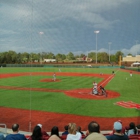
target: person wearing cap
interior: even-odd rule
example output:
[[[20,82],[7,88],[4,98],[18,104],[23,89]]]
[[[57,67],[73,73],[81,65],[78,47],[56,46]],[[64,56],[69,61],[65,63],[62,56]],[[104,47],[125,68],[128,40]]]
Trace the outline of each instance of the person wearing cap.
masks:
[[[97,88],[98,84],[95,82],[93,82],[93,88],[97,90]]]
[[[107,139],[104,135],[100,133],[100,126],[97,122],[93,121],[89,123],[88,128],[88,135],[85,140],[95,140],[93,139],[98,140],[107,140]]]
[[[37,127],[38,125],[41,129],[41,132],[43,137],[48,136],[49,136],[46,131],[42,130],[42,124],[37,124]]]
[[[13,124],[12,127],[13,134],[10,134],[6,136],[5,140],[27,140],[25,136],[24,135],[19,133],[19,124]]]
[[[105,95],[103,96],[107,97],[107,93],[103,86],[100,86],[100,89],[102,94],[100,95]]]
[[[121,120],[116,121],[119,122],[122,124],[122,129],[121,131],[124,135],[125,133],[125,128],[124,128]],[[114,128],[111,134],[114,134],[115,132]]]
[[[107,139],[110,140],[129,140],[128,136],[122,133],[122,124],[118,121],[116,122],[115,122],[113,127],[114,131],[115,131],[113,135],[106,136]]]
[[[37,125],[36,125],[33,130],[32,134],[29,138],[29,140],[43,140],[41,131],[41,127]]]

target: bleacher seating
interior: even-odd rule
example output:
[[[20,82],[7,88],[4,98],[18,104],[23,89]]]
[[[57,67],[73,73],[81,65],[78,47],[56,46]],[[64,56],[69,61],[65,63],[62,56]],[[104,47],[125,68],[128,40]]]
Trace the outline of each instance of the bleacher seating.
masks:
[[[50,136],[45,136],[44,135],[43,140],[48,140]]]
[[[129,140],[140,140],[140,134],[134,134],[129,136]]]
[[[61,138],[61,140],[66,140],[67,136],[68,135],[63,135],[59,138]]]
[[[106,136],[110,135],[110,133],[105,133],[102,135]]]

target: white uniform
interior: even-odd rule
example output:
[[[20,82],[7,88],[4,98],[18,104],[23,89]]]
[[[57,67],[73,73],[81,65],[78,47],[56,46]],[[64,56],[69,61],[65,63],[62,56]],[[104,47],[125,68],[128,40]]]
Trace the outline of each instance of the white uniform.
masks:
[[[97,83],[95,81],[93,84],[93,88],[97,89]]]
[[[93,94],[98,94],[97,85],[97,83],[95,81],[93,84]]]
[[[54,82],[56,79],[56,74],[54,72],[53,77]]]

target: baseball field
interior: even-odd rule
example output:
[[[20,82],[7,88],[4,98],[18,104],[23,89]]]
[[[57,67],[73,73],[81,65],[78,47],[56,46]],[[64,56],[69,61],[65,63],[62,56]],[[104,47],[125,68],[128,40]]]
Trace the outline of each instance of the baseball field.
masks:
[[[22,68],[0,68],[0,113],[1,111],[0,123],[5,123],[9,129],[13,123],[20,123],[20,129],[26,131],[32,131],[35,125],[39,123],[43,124],[43,128],[47,131],[50,131],[53,126],[55,125],[59,127],[60,131],[64,131],[64,126],[70,122],[74,122],[78,125],[82,127],[82,130],[87,130],[87,126],[89,122],[93,120],[98,122],[101,126],[101,130],[111,130],[114,122],[118,120],[122,120],[124,126],[128,126],[131,121],[135,122],[136,124],[140,124],[140,72],[132,72],[132,76],[130,76],[130,70],[126,70],[118,68],[85,68],[87,67],[79,68],[68,68],[62,67],[60,72],[59,68],[49,67],[44,67],[40,68],[34,67],[26,67]],[[98,88],[101,84],[104,87],[107,93],[107,97],[100,95],[96,95],[92,94],[93,83],[95,80],[98,84]],[[56,75],[56,81],[53,81],[53,73],[57,74]],[[114,74],[111,72],[114,71]],[[100,92],[99,87],[98,90]]]

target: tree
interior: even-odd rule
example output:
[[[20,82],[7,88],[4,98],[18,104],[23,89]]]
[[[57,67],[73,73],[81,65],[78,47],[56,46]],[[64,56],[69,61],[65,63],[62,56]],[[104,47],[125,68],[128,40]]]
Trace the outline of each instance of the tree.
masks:
[[[94,52],[90,52],[88,55],[89,59],[90,57],[95,63],[96,60],[95,55],[96,57],[96,53]]]
[[[18,53],[17,56],[17,63],[20,64],[22,63],[22,58],[21,53]]]
[[[8,57],[9,55],[8,59],[11,58],[10,63],[16,63],[17,61],[17,53],[14,51],[10,50],[8,53]]]
[[[133,55],[129,53],[128,56],[132,56]]]
[[[108,62],[108,54],[105,52],[101,52],[99,53],[98,54],[98,62],[103,63]]]
[[[48,57],[45,59],[55,59],[55,55],[53,53],[49,52],[48,52],[46,56]]]
[[[80,58],[83,58],[85,55],[86,54],[80,54]]]
[[[31,62],[35,62],[36,59],[39,63],[39,59],[40,59],[38,55],[39,54],[33,53],[31,53],[30,56],[30,60]]]
[[[58,53],[56,56],[56,60],[58,61],[62,61],[62,54]]]
[[[62,60],[65,60],[66,59],[66,55],[64,54],[62,54]]]
[[[4,53],[0,53],[0,63],[4,63],[5,57]]]
[[[67,55],[67,59],[70,60],[75,60],[74,54],[71,52],[70,51]]]
[[[75,59],[77,58],[81,58],[80,57],[79,55],[75,55]]]
[[[22,62],[26,62],[25,63],[29,62],[29,57],[30,57],[29,53],[25,52],[21,54],[22,60]]]
[[[119,62],[120,58],[120,55],[122,60],[123,53],[121,51],[117,51],[119,52],[116,52],[115,57],[116,55],[116,62]]]
[[[111,64],[113,62],[116,62],[116,56],[112,54],[113,55],[110,55]]]

